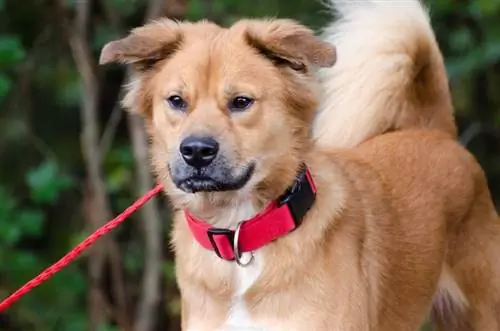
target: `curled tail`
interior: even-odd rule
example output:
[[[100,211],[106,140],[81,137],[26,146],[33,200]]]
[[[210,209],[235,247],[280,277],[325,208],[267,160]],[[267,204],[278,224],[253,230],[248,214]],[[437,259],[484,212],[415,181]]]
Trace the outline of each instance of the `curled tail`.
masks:
[[[338,14],[339,18],[324,30],[324,39],[335,45],[337,49],[338,61],[334,67],[319,71],[319,76],[323,88],[322,105],[318,112],[313,133],[318,145],[326,147],[349,147],[354,146],[371,137],[388,131],[410,128],[427,128],[441,130],[456,136],[451,100],[443,58],[432,29],[427,11],[419,0],[329,0],[334,11]]]

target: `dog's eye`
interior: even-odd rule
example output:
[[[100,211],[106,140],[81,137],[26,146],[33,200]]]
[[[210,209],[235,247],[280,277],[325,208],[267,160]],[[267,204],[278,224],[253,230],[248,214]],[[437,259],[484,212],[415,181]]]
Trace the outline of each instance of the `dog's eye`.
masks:
[[[168,96],[167,101],[171,108],[176,109],[174,110],[184,111],[187,107],[187,102],[181,97],[177,95],[173,95],[169,97]]]
[[[228,107],[230,111],[234,112],[243,111],[249,108],[254,102],[254,100],[248,97],[241,96],[237,96],[229,102]]]

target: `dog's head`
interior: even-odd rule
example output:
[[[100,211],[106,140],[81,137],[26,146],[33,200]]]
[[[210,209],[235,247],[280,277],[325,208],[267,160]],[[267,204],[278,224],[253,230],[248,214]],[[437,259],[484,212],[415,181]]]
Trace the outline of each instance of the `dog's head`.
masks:
[[[310,143],[309,132],[316,105],[315,85],[312,70],[316,67],[332,66],[335,61],[335,51],[333,47],[314,36],[311,30],[291,20],[242,20],[227,29],[208,22],[182,23],[163,20],[133,30],[128,37],[108,43],[102,50],[100,63],[123,62],[133,65],[134,77],[124,101],[125,107],[143,114],[152,144],[151,149],[154,168],[176,205],[193,209],[205,202],[217,205],[229,203],[238,196],[247,198],[272,199],[281,193],[292,183]]]

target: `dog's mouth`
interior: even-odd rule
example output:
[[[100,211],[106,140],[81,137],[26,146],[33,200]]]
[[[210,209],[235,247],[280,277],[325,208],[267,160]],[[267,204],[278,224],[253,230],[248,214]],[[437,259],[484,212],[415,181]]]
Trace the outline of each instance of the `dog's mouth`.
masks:
[[[202,170],[197,171],[188,177],[178,180],[174,179],[174,184],[180,189],[187,193],[208,192],[218,192],[239,190],[245,186],[251,178],[255,170],[255,163],[249,163],[239,175],[213,176]]]

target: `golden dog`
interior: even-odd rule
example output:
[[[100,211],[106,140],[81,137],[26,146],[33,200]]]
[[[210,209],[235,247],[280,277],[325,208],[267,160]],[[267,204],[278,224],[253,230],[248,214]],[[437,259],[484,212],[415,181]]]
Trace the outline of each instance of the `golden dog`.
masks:
[[[126,38],[108,43],[102,50],[100,63],[121,62],[131,64],[136,72],[123,105],[143,115],[151,143],[152,164],[176,211],[173,239],[176,254],[177,276],[182,298],[182,330],[381,330],[417,330],[430,311],[440,330],[500,330],[500,264],[494,256],[500,254],[500,221],[493,206],[483,173],[473,157],[455,141],[456,132],[444,64],[424,7],[416,0],[388,1],[338,1],[334,5],[341,18],[326,29],[323,38],[315,37],[311,30],[289,19],[243,20],[226,29],[205,21],[194,23],[160,20],[135,29]]]

